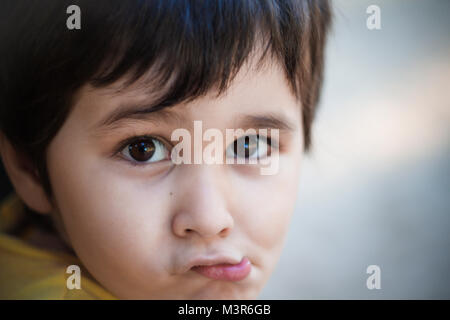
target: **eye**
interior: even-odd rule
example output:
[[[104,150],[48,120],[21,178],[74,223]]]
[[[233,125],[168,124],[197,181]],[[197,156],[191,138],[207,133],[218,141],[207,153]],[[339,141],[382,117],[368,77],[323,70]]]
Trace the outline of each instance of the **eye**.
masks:
[[[258,135],[247,135],[237,139],[228,147],[226,151],[227,157],[238,158],[253,159],[257,159],[264,158],[269,156],[270,150],[270,146],[271,142],[270,137],[262,137]]]
[[[137,138],[122,149],[121,154],[128,160],[135,163],[151,163],[161,161],[169,158],[169,151],[163,142],[155,138],[150,137],[146,138]]]

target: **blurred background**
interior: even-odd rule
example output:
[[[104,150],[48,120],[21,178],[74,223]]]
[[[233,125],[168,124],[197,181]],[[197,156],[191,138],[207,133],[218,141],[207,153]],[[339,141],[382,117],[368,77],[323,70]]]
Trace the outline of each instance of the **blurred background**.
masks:
[[[304,162],[297,205],[281,259],[272,277],[259,298],[266,299],[450,299],[450,41],[450,0],[398,0],[380,1],[352,0],[332,0],[334,8],[334,24],[327,48],[327,59],[324,89],[314,129],[314,148]],[[381,30],[368,30],[366,9],[370,5],[378,5],[381,10]],[[377,264],[381,270],[381,289],[368,290],[366,267]],[[11,187],[0,164],[0,198],[10,192]]]
[[[335,0],[333,4],[335,18],[328,48],[324,90],[315,125],[313,151],[304,162],[297,205],[281,260],[260,299],[450,299],[450,5],[449,0],[391,0],[387,1]],[[378,5],[381,10],[381,30],[368,30],[366,9],[370,5]],[[369,290],[366,285],[368,265],[378,265],[381,270],[381,289]]]

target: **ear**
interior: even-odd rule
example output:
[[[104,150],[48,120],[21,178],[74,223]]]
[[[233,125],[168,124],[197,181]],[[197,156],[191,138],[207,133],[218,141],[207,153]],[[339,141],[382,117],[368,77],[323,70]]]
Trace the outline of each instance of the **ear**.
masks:
[[[52,210],[52,206],[38,178],[38,176],[34,167],[29,159],[15,149],[0,130],[0,155],[6,171],[15,190],[18,195],[30,209],[43,214],[49,214]]]

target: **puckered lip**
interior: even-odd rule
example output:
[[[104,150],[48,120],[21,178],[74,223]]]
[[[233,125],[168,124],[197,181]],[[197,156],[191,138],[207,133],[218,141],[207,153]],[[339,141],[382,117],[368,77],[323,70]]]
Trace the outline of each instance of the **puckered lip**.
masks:
[[[179,273],[185,273],[195,267],[200,266],[210,266],[215,265],[226,264],[235,265],[241,262],[243,257],[240,259],[227,255],[216,254],[214,255],[209,255],[197,256],[191,259],[189,259],[187,263],[180,268]]]

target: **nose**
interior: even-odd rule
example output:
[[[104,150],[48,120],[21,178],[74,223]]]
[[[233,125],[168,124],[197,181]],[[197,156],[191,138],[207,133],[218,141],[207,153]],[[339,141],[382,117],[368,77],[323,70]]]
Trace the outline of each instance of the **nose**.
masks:
[[[175,235],[182,238],[199,237],[204,239],[219,238],[223,238],[228,236],[233,228],[234,224],[234,220],[227,208],[227,197],[230,189],[225,185],[225,180],[220,174],[220,167],[213,165],[204,165],[186,165],[180,170],[185,170],[179,180],[184,182],[178,185],[175,209],[172,220],[172,230]]]

